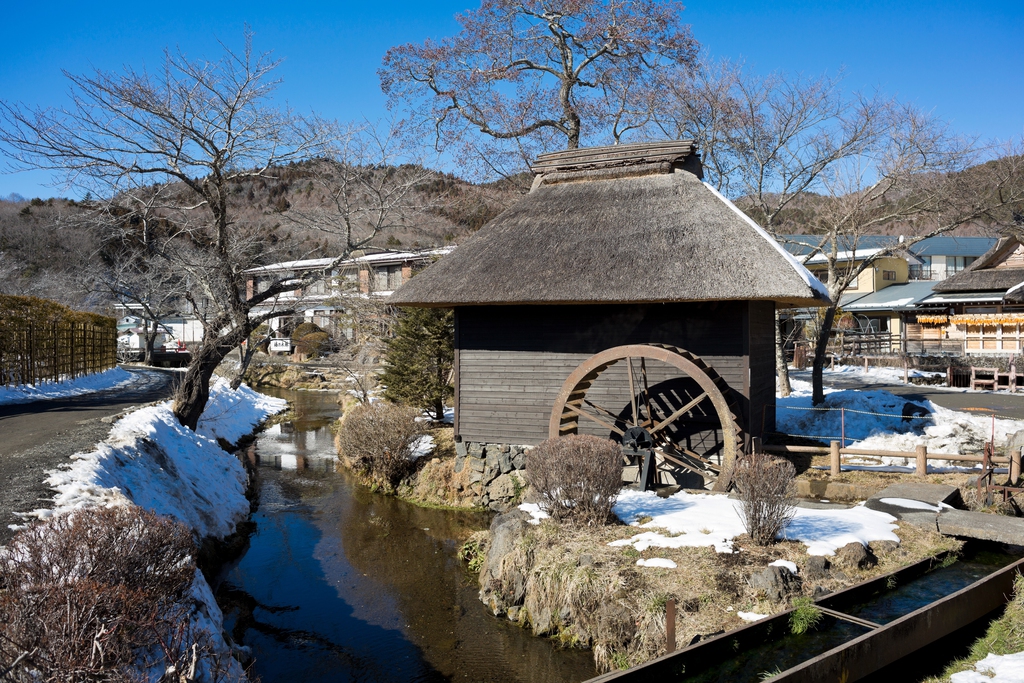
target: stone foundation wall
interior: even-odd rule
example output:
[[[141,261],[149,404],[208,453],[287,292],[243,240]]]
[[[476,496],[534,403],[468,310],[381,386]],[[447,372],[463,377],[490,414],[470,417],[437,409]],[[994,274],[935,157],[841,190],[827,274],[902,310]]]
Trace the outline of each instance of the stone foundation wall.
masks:
[[[501,511],[508,509],[519,502],[522,494],[526,487],[525,468],[526,453],[531,447],[517,445],[470,442],[456,443],[456,458],[454,468],[456,475],[466,470],[470,494],[475,497],[474,504],[479,506]]]

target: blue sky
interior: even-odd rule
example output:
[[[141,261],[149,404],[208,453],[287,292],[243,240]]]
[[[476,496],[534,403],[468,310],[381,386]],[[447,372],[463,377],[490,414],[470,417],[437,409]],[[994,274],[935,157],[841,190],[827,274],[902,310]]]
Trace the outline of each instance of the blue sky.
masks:
[[[278,73],[284,82],[278,93],[295,108],[345,120],[381,117],[386,113],[375,70],[388,46],[455,33],[454,13],[477,5],[471,0],[431,2],[383,0],[367,3],[278,2],[83,3],[48,2],[7,4],[0,27],[0,98],[46,107],[63,103],[67,88],[60,70],[79,73],[95,68],[118,70],[124,65],[156,67],[164,47],[179,47],[191,56],[218,56],[217,39],[238,46],[245,22],[254,29],[257,49],[270,49],[285,60]],[[743,59],[761,73],[779,69],[815,74],[845,70],[845,86],[852,90],[878,87],[948,119],[959,132],[1003,139],[1024,134],[1024,2],[815,2],[763,1],[713,2],[694,0],[683,15],[699,41],[715,56]],[[45,175],[37,172],[0,175],[0,197],[15,191],[27,197],[60,195]]]

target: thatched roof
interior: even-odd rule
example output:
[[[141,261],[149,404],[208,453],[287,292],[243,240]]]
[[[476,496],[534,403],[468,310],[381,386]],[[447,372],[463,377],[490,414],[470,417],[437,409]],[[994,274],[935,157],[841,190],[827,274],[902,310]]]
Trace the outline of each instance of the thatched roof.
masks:
[[[938,292],[997,291],[1011,290],[1024,282],[1024,264],[1020,267],[1016,267],[1016,261],[1006,261],[1020,247],[1020,242],[1012,237],[1002,237],[991,249],[961,272],[936,284],[933,289]],[[1019,301],[1013,295],[1024,296],[1024,291],[1008,292],[1007,301]]]
[[[534,169],[537,174],[531,193],[483,227],[473,238],[398,289],[389,301],[402,306],[457,306],[481,304],[569,304],[770,299],[791,306],[819,305],[828,299],[826,288],[764,231],[712,187],[701,182],[699,161],[691,142],[630,145],[563,152],[539,157]]]

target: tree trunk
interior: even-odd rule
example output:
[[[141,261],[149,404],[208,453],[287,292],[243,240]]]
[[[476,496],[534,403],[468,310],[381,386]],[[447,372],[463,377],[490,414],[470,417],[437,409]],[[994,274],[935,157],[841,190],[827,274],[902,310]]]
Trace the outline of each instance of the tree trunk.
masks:
[[[154,324],[154,330],[150,331],[148,324],[145,333],[144,363],[148,366],[153,366],[153,354],[157,330]]]
[[[788,397],[791,393],[791,388],[784,342],[781,328],[782,323],[777,310],[775,312],[775,346],[778,384],[778,391],[781,397]]]
[[[230,350],[231,346],[221,343],[216,340],[203,341],[202,345],[192,351],[192,357],[182,381],[175,392],[172,410],[179,423],[194,431],[205,408],[209,395],[209,383],[215,369]]]
[[[253,356],[258,346],[250,341],[246,345],[244,353],[240,349],[241,362],[237,374],[232,380],[230,384],[232,390],[237,390],[240,386],[251,362]]]
[[[818,405],[824,402],[823,383],[823,367],[836,311],[836,305],[826,307],[823,319],[815,345],[812,370],[812,405]]]

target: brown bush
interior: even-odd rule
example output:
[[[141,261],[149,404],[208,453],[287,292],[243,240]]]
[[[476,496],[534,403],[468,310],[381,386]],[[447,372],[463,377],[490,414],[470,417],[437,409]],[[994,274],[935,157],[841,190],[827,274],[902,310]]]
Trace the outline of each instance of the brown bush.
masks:
[[[178,671],[206,664],[216,668],[208,636],[191,627],[189,590],[195,574],[195,547],[188,527],[133,506],[85,510],[62,515],[17,534],[0,561],[0,673],[9,669],[4,681],[136,681],[147,668],[175,666]]]
[[[762,453],[755,453],[739,460],[733,475],[735,484],[740,494],[740,510],[744,525],[752,540],[759,545],[768,545],[774,542],[778,534],[787,527],[796,512],[792,497],[795,468],[791,462]]]
[[[586,525],[603,525],[611,518],[611,510],[622,484],[622,454],[620,446],[609,440],[587,435],[570,435],[545,441],[529,452],[526,461],[526,473],[528,481],[543,500],[544,507],[553,518]]]
[[[337,444],[341,455],[349,460],[349,464],[369,478],[372,484],[388,491],[394,491],[401,479],[412,470],[414,463],[410,458],[410,444],[424,432],[417,420],[418,410],[385,402],[357,405],[343,417],[337,439]]]

